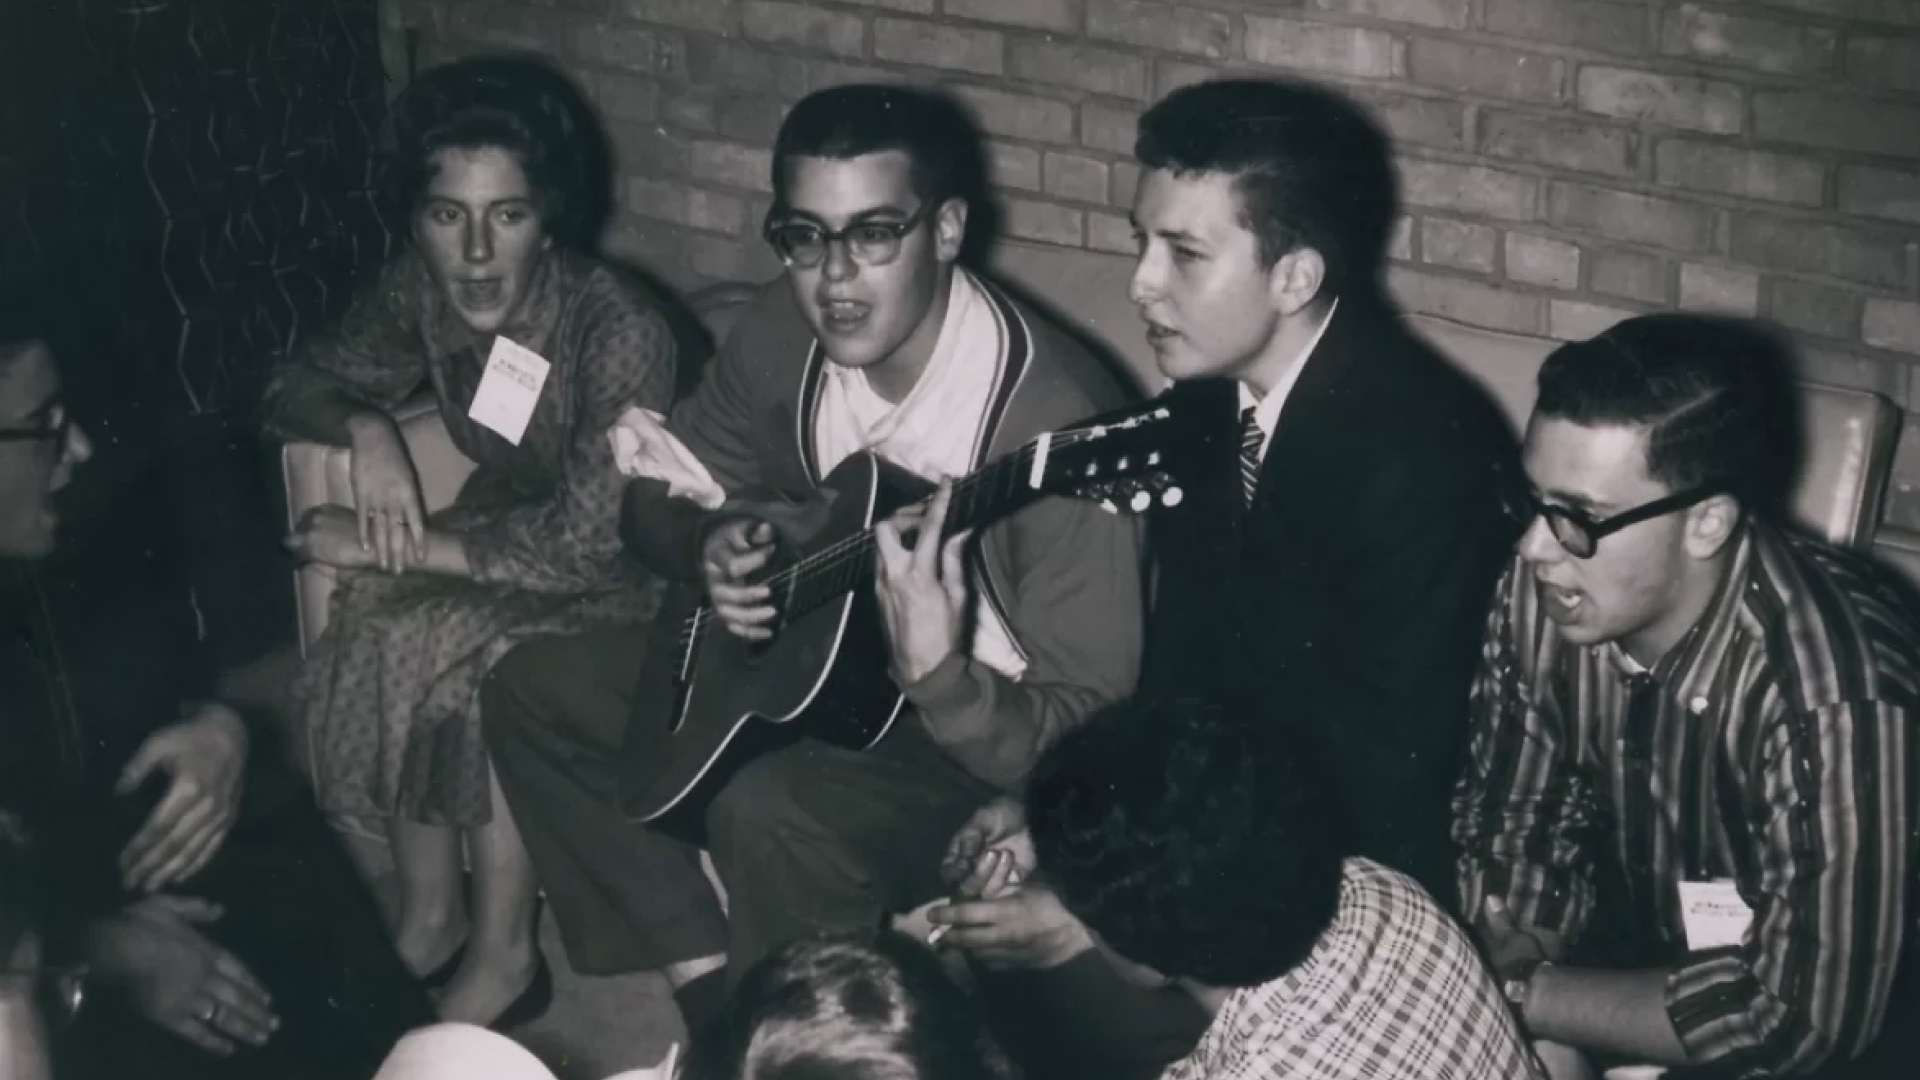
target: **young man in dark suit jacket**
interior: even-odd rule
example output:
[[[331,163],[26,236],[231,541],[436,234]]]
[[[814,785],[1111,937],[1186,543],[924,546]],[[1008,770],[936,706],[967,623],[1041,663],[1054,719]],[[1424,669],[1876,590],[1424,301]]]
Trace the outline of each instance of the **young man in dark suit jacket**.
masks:
[[[1236,80],[1199,84],[1173,93],[1142,117],[1136,151],[1144,170],[1132,216],[1141,255],[1130,287],[1161,370],[1177,382],[1166,400],[1201,433],[1203,446],[1182,504],[1156,521],[1151,537],[1156,566],[1142,692],[1283,701],[1333,780],[1328,820],[1348,825],[1347,850],[1412,875],[1446,908],[1455,898],[1447,808],[1463,745],[1477,623],[1515,531],[1500,512],[1499,475],[1512,466],[1513,435],[1489,399],[1401,323],[1378,283],[1396,201],[1385,139],[1352,103],[1324,90],[1269,81]],[[1050,979],[1098,969],[1098,952],[1039,886],[1005,898],[934,911],[933,921],[957,924],[948,940],[1011,968],[1051,970]],[[1106,1075],[1153,1075],[1182,1035],[1142,1019],[1125,1027],[1101,1021],[1097,1043],[1130,1059],[1108,1063]],[[1019,825],[1011,806],[987,808],[956,838],[949,862],[956,878]],[[1069,994],[1036,991],[1043,999],[1091,1001],[1098,993],[1085,981]]]

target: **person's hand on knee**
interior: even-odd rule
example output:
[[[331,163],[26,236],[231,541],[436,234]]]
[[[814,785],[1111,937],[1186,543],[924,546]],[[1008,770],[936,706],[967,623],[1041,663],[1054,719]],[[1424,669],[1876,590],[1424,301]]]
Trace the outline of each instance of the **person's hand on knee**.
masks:
[[[222,909],[206,901],[172,896],[155,896],[138,902],[96,928],[89,939],[89,959],[104,984],[122,991],[141,1015],[211,1053],[226,1056],[243,1046],[264,1046],[279,1025],[268,990],[240,960],[205,936],[198,927],[218,920]]]
[[[169,778],[164,794],[118,859],[124,888],[149,894],[194,877],[217,855],[238,818],[250,743],[245,721],[230,709],[213,702],[200,703],[186,719],[155,732],[137,750],[119,777],[115,793],[124,796],[133,793],[156,772]]]

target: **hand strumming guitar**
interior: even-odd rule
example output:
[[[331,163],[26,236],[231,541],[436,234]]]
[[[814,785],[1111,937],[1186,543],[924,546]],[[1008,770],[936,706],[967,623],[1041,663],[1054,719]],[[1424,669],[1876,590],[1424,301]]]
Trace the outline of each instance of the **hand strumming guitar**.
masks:
[[[763,521],[735,518],[719,526],[708,536],[703,547],[701,566],[713,612],[734,635],[750,641],[767,641],[774,635],[768,625],[777,613],[770,602],[770,590],[763,584],[747,584],[747,578],[765,566],[774,554],[775,532],[771,525]]]
[[[952,481],[943,481],[928,501],[904,509],[873,527],[877,554],[877,597],[890,648],[893,674],[903,687],[916,683],[960,650],[969,590],[961,554],[970,532],[946,535],[945,526],[952,493]],[[906,547],[905,534],[916,532],[912,549]]]

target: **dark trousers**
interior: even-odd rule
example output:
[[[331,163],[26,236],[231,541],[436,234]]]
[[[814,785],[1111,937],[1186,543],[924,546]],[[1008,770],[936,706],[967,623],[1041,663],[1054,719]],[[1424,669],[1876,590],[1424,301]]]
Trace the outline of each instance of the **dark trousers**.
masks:
[[[206,871],[176,891],[221,903],[226,913],[202,931],[241,960],[269,991],[281,1025],[264,1047],[243,1049],[227,1059],[211,1055],[140,1016],[110,993],[91,994],[73,1026],[58,1037],[55,1074],[65,1080],[123,1080],[134,1077],[174,1080],[357,1080],[372,1076],[402,1033],[436,1020],[432,1004],[392,948],[382,915],[351,857],[308,797],[302,793],[267,814],[244,821]]]
[[[495,768],[555,915],[574,968],[591,974],[644,970],[724,952],[733,978],[775,947],[816,933],[877,928],[888,913],[906,909],[942,894],[937,865],[951,836],[994,792],[942,751],[909,715],[874,749],[857,753],[807,739],[748,763],[711,802],[705,820],[709,854],[728,894],[724,915],[691,845],[625,817],[617,802],[616,757],[623,743],[644,630],[531,641],[505,656],[482,686],[483,725]]]

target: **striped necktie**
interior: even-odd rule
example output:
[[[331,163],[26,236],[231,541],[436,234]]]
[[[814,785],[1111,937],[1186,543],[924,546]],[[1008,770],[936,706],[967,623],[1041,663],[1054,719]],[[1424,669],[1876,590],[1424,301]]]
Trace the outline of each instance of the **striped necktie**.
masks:
[[[1248,406],[1241,414],[1242,427],[1240,445],[1239,468],[1244,504],[1251,506],[1257,486],[1261,452],[1264,441],[1264,433],[1255,419],[1255,406]]]

